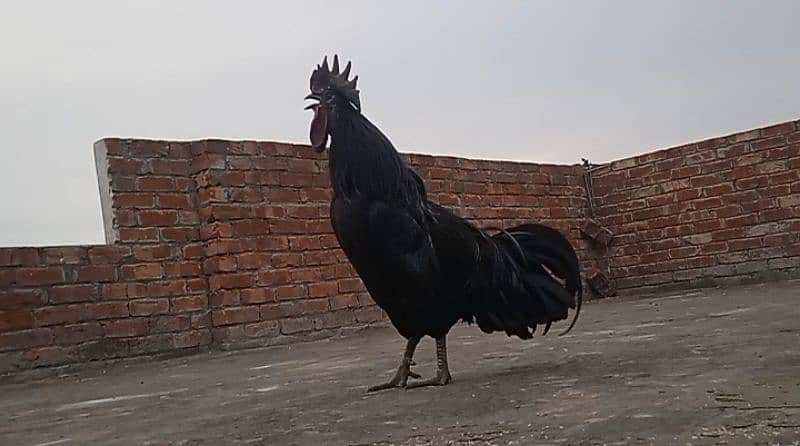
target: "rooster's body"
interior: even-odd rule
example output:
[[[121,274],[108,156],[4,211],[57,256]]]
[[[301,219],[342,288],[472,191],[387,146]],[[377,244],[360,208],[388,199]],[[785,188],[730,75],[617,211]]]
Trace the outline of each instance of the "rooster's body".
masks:
[[[579,311],[582,290],[579,264],[572,245],[557,231],[539,224],[529,224],[503,230],[491,236],[446,208],[429,201],[422,179],[408,167],[386,136],[361,113],[355,81],[347,81],[350,64],[340,76],[337,59],[331,71],[325,63],[314,72],[311,80],[312,98],[321,101],[309,107],[316,111],[311,133],[312,145],[323,151],[329,134],[332,138],[329,159],[329,172],[334,193],[331,208],[331,221],[339,243],[378,306],[382,308],[408,344],[401,366],[393,380],[372,390],[405,385],[408,377],[419,377],[410,370],[414,349],[421,338],[427,335],[437,340],[437,377],[413,385],[447,384],[451,379],[447,363],[445,337],[454,324],[461,320],[476,323],[483,332],[501,331],[525,339],[531,338],[538,324],[545,324],[545,333],[552,322],[566,319],[571,307]]]

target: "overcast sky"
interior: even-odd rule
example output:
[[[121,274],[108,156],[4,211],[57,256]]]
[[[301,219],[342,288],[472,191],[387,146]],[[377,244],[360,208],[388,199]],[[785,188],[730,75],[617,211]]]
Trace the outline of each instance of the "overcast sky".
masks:
[[[0,147],[3,170],[0,180],[0,245],[103,243],[103,234],[91,143],[104,136],[176,139],[209,137],[307,142],[310,113],[302,110],[311,70],[324,54],[338,53],[354,63],[354,73],[359,74],[364,113],[384,130],[399,150],[500,159],[573,163],[584,157],[600,162],[695,140],[800,117],[800,2],[796,1],[370,1],[324,1],[76,0],[70,1],[0,0]]]

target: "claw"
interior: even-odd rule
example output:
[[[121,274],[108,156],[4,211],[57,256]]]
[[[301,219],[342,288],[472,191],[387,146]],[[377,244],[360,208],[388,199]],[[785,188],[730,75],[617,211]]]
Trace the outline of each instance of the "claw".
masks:
[[[422,376],[410,370],[410,365],[408,366],[401,365],[398,369],[395,375],[389,382],[369,387],[367,390],[368,393],[397,387],[403,388],[407,387],[407,382],[409,377],[416,379],[422,378],[420,377]]]
[[[406,389],[416,388],[430,386],[443,386],[448,384],[452,382],[452,378],[449,373],[443,374],[441,373],[436,376],[427,380],[419,381],[406,385]]]

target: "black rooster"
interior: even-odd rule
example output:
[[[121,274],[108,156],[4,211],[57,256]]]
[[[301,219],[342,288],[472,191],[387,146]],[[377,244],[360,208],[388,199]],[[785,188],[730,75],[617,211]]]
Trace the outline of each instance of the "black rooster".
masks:
[[[460,320],[476,323],[483,332],[503,331],[523,339],[531,338],[538,324],[545,324],[544,335],[552,322],[566,319],[569,307],[575,309],[573,321],[563,334],[572,329],[580,311],[582,292],[580,267],[573,247],[559,231],[539,224],[526,224],[502,230],[491,236],[449,210],[429,200],[423,180],[408,167],[386,136],[362,114],[356,77],[349,81],[350,62],[340,74],[336,55],[330,68],[326,59],[313,71],[310,81],[311,93],[305,98],[318,101],[305,108],[314,110],[310,133],[312,146],[322,152],[330,135],[329,171],[334,194],[330,211],[331,221],[339,243],[378,306],[384,310],[397,330],[408,342],[400,367],[389,383],[371,387],[370,391],[394,387],[444,385],[451,381],[446,352],[446,334]],[[410,368],[417,344],[425,334],[436,340],[437,372],[435,378],[409,383],[408,378],[420,378]]]

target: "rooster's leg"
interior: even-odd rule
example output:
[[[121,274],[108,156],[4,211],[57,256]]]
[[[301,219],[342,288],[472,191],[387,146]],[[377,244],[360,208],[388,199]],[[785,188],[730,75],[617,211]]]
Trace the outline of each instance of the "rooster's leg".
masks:
[[[368,392],[371,392],[396,387],[405,387],[409,377],[416,378],[420,378],[420,376],[410,370],[411,365],[413,365],[413,356],[420,339],[412,337],[408,339],[407,345],[400,365],[394,377],[389,382],[368,388]]]
[[[436,376],[429,379],[408,384],[407,388],[411,388],[427,386],[435,386],[446,385],[452,381],[448,365],[446,345],[446,336],[436,339],[437,372]]]

